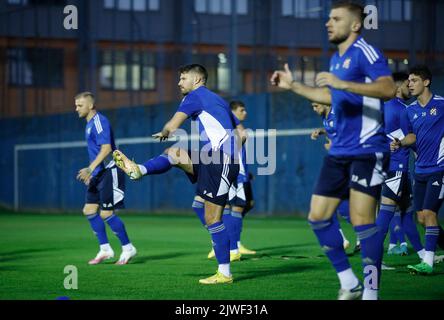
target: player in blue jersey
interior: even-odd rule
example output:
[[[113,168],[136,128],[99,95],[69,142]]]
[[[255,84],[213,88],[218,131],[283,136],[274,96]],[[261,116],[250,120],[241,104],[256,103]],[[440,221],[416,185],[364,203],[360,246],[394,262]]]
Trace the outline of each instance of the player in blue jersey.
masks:
[[[311,139],[316,140],[322,135],[326,135],[327,143],[324,144],[324,148],[328,151],[331,147],[331,141],[336,134],[335,128],[336,122],[331,106],[317,103],[312,103],[312,107],[315,113],[322,117],[323,124],[323,128],[315,129],[311,134]],[[339,205],[336,213],[332,217],[335,224],[338,224],[339,231],[343,240],[343,246],[345,251],[348,248],[350,244],[345,235],[340,227],[339,221],[337,216],[338,214],[348,222],[350,223],[349,208],[349,203],[348,199],[344,199]],[[360,244],[358,239],[354,252],[358,252],[360,249]]]
[[[363,27],[364,13],[362,6],[348,2],[338,2],[333,4],[326,27],[327,27],[329,41],[337,46],[338,50],[332,57],[330,63],[330,72],[322,72],[316,76],[317,87],[311,87],[294,80],[287,63],[284,70],[274,72],[271,78],[271,83],[281,88],[290,90],[312,101],[332,106],[337,120],[336,135],[333,139],[329,153],[326,157],[312,197],[308,220],[328,258],[336,270],[340,283],[338,299],[377,299],[378,295],[383,246],[375,221],[377,201],[380,196],[381,186],[385,178],[389,160],[389,150],[384,132],[383,113],[383,101],[394,97],[396,88],[385,58],[381,51],[367,43],[360,34]],[[331,218],[341,201],[349,197],[350,203],[350,217],[360,242],[365,282],[364,287],[352,270],[342,244],[342,239],[338,229],[333,223]]]
[[[230,239],[230,261],[236,261],[240,260],[242,255],[254,255],[256,252],[245,247],[241,242],[241,235],[243,227],[243,220],[246,214],[254,207],[254,203],[251,182],[251,176],[248,169],[245,146],[243,146],[239,153],[239,174],[237,178],[230,187],[229,194],[229,200],[223,212],[223,221],[228,231]],[[241,101],[230,101],[230,109],[236,117],[241,123],[246,120],[247,114],[245,104]],[[215,255],[212,249],[208,255],[208,258],[213,258]]]
[[[87,121],[85,133],[88,149],[90,163],[88,167],[82,169],[78,172],[77,179],[85,183],[87,187],[86,199],[83,211],[99,241],[100,249],[95,258],[89,261],[89,265],[94,265],[114,257],[114,252],[109,244],[106,232],[104,221],[106,221],[110,228],[120,241],[122,246],[122,252],[119,259],[115,264],[122,265],[127,264],[137,253],[136,249],[131,243],[128,237],[124,223],[113,211],[124,207],[125,176],[121,170],[116,167],[113,161],[105,165],[108,156],[116,149],[113,132],[108,119],[103,115],[96,111],[93,94],[89,92],[84,92],[76,95],[75,100],[76,111],[80,118],[84,118]]]
[[[409,175],[409,147],[404,147],[397,150],[391,154],[388,176],[383,185],[380,210],[376,222],[380,229],[384,240],[392,222],[394,235],[399,234],[399,229],[404,230],[418,256],[422,259],[424,255],[424,250],[413,217],[414,213],[411,201],[412,197],[410,176]],[[385,103],[384,110],[385,128],[386,134],[390,142],[396,139],[402,140],[408,132],[408,128],[406,124],[401,124],[401,117],[406,111],[407,106],[403,103],[410,98],[410,93],[408,87],[408,75],[405,73],[394,73],[393,76],[397,88],[396,97]],[[392,236],[387,254],[407,254],[407,244],[404,242],[398,251],[396,245],[391,242],[398,242]]]
[[[414,204],[418,216],[418,220],[424,224],[426,229],[425,238],[425,252],[421,262],[416,265],[407,266],[412,272],[422,274],[429,274],[433,273],[434,256],[439,235],[439,226],[437,215],[444,199],[444,98],[432,93],[430,88],[432,80],[432,74],[426,66],[417,66],[410,69],[409,80],[409,92],[418,99],[410,105],[401,120],[408,128],[408,134],[402,139],[395,139],[391,144],[391,149],[396,151],[400,148],[416,144],[417,159],[415,165]]]
[[[196,195],[203,199],[204,220],[208,230],[211,235],[218,265],[217,273],[209,278],[198,280],[203,284],[210,284],[233,283],[233,278],[230,271],[230,257],[229,236],[222,219],[222,212],[227,201],[229,189],[239,172],[239,164],[236,159],[240,146],[240,140],[244,141],[245,137],[239,137],[239,133],[234,129],[239,128],[240,122],[233,114],[224,100],[206,88],[208,73],[202,65],[192,64],[179,69],[180,79],[178,85],[184,97],[176,113],[165,125],[162,131],[152,136],[162,141],[167,139],[189,118],[198,121],[200,136],[206,138],[209,142],[200,148],[199,159],[192,159],[186,150],[179,148],[169,148],[161,155],[149,160],[141,166],[128,159],[121,151],[114,151],[113,156],[117,165],[121,168],[133,179],[138,179],[145,175],[161,174],[175,166],[186,172],[197,185]]]

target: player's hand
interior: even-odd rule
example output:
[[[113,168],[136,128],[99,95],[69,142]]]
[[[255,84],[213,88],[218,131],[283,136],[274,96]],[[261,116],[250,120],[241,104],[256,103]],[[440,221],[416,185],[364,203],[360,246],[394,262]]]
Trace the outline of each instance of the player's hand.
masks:
[[[168,134],[165,134],[165,133],[161,131],[161,132],[156,133],[151,136],[155,139],[159,139],[160,142],[167,140],[169,138]]]
[[[394,139],[390,144],[390,148],[391,152],[393,152],[399,149],[402,145],[401,146],[401,141],[399,139],[395,138]]]
[[[88,167],[80,170],[79,171],[76,178],[80,181],[86,184],[87,186],[89,183],[91,178],[92,170]]]
[[[334,74],[327,72],[320,72],[316,77],[316,85],[319,87],[324,87],[329,86],[335,89],[343,90],[345,88],[344,84],[345,82],[336,77]]]
[[[293,80],[293,76],[289,68],[288,64],[287,62],[284,66],[284,70],[275,71],[270,79],[271,84],[280,88],[288,90],[292,88],[291,87]]]
[[[313,140],[317,140],[320,135],[321,130],[319,129],[314,130],[311,134],[311,139]]]

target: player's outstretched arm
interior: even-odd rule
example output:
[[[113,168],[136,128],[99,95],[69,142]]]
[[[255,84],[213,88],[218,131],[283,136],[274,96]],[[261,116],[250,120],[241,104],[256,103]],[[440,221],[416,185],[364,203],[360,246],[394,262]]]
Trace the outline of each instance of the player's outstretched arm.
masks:
[[[387,100],[394,98],[396,93],[396,86],[391,76],[384,76],[377,78],[374,82],[370,83],[361,83],[346,81],[341,80],[331,73],[327,72],[322,72],[317,75],[316,80],[316,84],[321,87],[329,86],[335,89],[342,90],[357,94],[364,96]]]
[[[182,112],[178,111],[174,115],[165,125],[161,132],[151,135],[155,138],[160,140],[161,141],[167,140],[172,133],[179,128],[188,117],[188,115]]]
[[[328,105],[331,105],[331,95],[330,90],[326,87],[322,87],[320,88],[308,86],[297,81],[293,79],[293,77],[288,65],[289,64],[284,64],[284,70],[275,71],[272,76],[270,80],[272,85],[273,85],[286,90],[290,90],[293,92],[310,100],[310,101]]]

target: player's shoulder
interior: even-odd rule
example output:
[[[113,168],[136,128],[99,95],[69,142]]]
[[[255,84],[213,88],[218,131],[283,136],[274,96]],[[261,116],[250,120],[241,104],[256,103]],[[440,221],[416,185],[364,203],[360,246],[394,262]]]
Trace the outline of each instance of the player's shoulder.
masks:
[[[444,106],[444,97],[435,94],[433,97],[433,100],[441,106]]]
[[[97,132],[98,133],[102,132],[104,127],[106,128],[110,126],[108,118],[104,115],[99,112],[97,112],[93,119],[94,126]]]
[[[381,59],[385,59],[383,54],[381,50],[378,48],[370,44],[362,37],[360,37],[353,43],[352,47],[355,53],[356,54],[362,59],[363,59],[371,64],[373,64],[377,61]]]

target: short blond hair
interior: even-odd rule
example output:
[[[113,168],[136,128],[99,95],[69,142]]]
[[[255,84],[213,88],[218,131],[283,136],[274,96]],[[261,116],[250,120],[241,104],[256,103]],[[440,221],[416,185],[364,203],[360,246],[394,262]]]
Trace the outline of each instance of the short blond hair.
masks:
[[[86,98],[90,99],[91,103],[94,104],[95,100],[94,94],[90,92],[89,93],[88,91],[79,93],[75,96],[75,100],[82,98]]]

